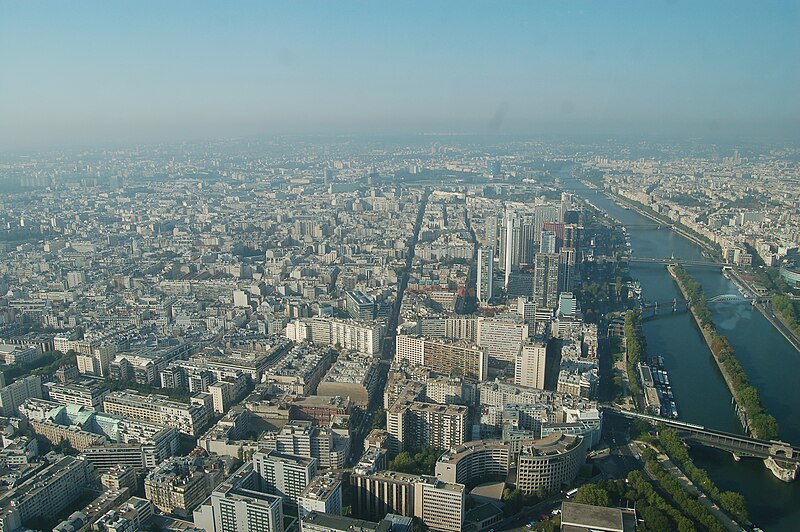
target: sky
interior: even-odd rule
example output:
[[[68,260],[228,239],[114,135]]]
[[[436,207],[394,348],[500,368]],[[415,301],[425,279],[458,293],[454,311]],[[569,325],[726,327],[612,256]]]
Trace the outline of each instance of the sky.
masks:
[[[800,1],[638,1],[456,2],[440,1],[354,2],[345,0],[320,2],[84,1],[0,1],[0,149],[75,144],[142,142],[282,134],[480,133],[506,135],[654,135],[684,137],[727,135],[746,140],[764,137],[800,140]]]

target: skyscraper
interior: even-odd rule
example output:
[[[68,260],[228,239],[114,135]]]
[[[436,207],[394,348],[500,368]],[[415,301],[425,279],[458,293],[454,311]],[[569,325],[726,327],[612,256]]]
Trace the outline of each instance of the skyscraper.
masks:
[[[539,248],[540,253],[552,254],[557,252],[557,237],[554,231],[543,230],[541,234],[540,249]]]
[[[534,281],[534,299],[537,308],[545,308],[556,309],[558,302],[558,296],[560,284],[559,254],[554,254],[538,253],[535,258]]]
[[[573,209],[574,197],[574,193],[562,192],[561,196],[560,209],[560,221],[565,221],[566,213]]]
[[[558,206],[549,204],[534,205],[534,235],[539,236],[544,228],[544,223],[551,222],[555,223],[560,221],[560,210]]]
[[[515,237],[518,238],[519,232],[519,228],[515,223],[515,218],[513,214],[509,212],[505,218],[505,226],[503,234],[502,251],[502,261],[504,272],[504,289],[508,288],[511,272],[514,267],[519,265],[519,259],[516,255],[516,245]]]
[[[480,248],[478,252],[477,279],[476,295],[478,300],[481,304],[487,303],[491,298],[493,294],[493,272],[494,248],[490,246],[487,248]]]
[[[576,260],[576,253],[574,248],[563,247],[559,254],[559,286],[558,290],[561,292],[567,292],[572,291],[575,276]]]

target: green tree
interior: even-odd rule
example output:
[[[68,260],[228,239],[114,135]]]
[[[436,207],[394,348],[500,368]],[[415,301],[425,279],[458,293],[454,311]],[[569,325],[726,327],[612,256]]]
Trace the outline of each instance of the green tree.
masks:
[[[720,494],[720,503],[724,509],[733,515],[737,519],[744,522],[748,522],[748,512],[746,506],[745,498],[739,493],[731,491],[725,491]]]
[[[373,413],[372,426],[373,429],[378,429],[382,430],[386,428],[386,413],[383,408],[379,408]]]
[[[389,469],[395,471],[411,473],[416,467],[416,463],[410,453],[406,451],[402,451],[389,463]]]
[[[504,513],[507,517],[513,515],[519,512],[522,508],[525,502],[524,494],[518,489],[513,489],[513,490],[506,488],[503,493],[502,499],[504,503]]]
[[[645,506],[639,510],[639,516],[644,522],[641,529],[645,531],[659,532],[669,530],[671,529],[671,525],[667,516],[656,508],[652,506]]]
[[[596,506],[609,506],[610,502],[608,493],[602,488],[594,484],[586,484],[580,487],[579,487],[575,497],[575,502]]]

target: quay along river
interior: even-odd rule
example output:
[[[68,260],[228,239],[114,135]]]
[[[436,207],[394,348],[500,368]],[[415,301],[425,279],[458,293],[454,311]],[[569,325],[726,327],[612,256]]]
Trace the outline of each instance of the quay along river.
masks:
[[[690,313],[667,314],[673,298],[684,299],[664,265],[631,262],[630,275],[641,282],[644,300],[665,303],[665,313],[643,323],[649,356],[663,355],[681,420],[728,432],[744,433],[733,407],[731,395]],[[758,390],[766,409],[778,420],[781,440],[800,445],[800,353],[769,322],[760,312],[745,301],[733,302],[710,303],[714,320],[720,333],[727,336],[751,382]],[[759,459],[745,458],[737,463],[729,453],[693,445],[690,452],[697,466],[704,468],[721,490],[736,490],[745,496],[751,521],[766,531],[800,530],[800,480],[787,484],[776,478]],[[622,208],[602,193],[589,190],[570,174],[571,167],[560,172],[562,188],[575,190],[577,194],[624,225],[632,225],[627,231],[634,257],[704,260],[700,247],[667,228],[641,227],[651,222],[635,211]],[[739,294],[736,285],[724,277],[719,268],[687,266],[690,273],[701,284],[708,298],[723,294]]]

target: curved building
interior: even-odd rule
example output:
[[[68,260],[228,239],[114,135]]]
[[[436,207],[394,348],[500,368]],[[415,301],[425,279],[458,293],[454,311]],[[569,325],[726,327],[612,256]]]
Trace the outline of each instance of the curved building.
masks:
[[[435,470],[436,478],[446,482],[464,484],[470,486],[475,485],[488,479],[500,479],[505,480],[509,469],[511,456],[511,449],[509,443],[499,440],[470,441],[444,454],[438,459]]]
[[[523,446],[517,461],[517,488],[524,493],[529,494],[542,490],[548,492],[560,489],[563,485],[570,484],[577,476],[580,466],[585,462],[586,456],[585,440],[582,436],[558,433],[554,433],[539,440],[533,440],[527,445]]]
[[[549,492],[557,490],[573,481],[586,458],[586,439],[578,434],[565,434],[558,432],[539,439],[526,439],[514,445],[503,440],[487,440],[468,442],[455,448],[441,456],[437,462],[435,471],[437,479],[447,482],[473,486],[488,480],[505,480],[516,462],[516,487],[528,495],[539,490]]]
[[[784,281],[792,287],[800,287],[800,267],[790,267],[783,265],[780,268],[780,274]]]

